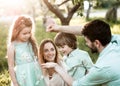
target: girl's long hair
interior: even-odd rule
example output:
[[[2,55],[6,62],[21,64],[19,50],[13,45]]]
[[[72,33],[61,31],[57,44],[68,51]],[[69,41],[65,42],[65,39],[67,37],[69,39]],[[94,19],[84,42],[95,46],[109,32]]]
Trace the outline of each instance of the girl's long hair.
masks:
[[[31,44],[35,55],[38,56],[38,52],[37,45],[36,41],[34,37],[34,33],[35,27],[33,19],[29,16],[25,15],[20,15],[22,16],[18,16],[17,19],[16,17],[12,24],[10,28],[9,34],[8,38],[9,36],[8,41],[8,45],[12,43],[12,42],[16,40],[20,32],[26,27],[31,27],[32,29],[31,34],[31,38],[30,36],[29,41]]]

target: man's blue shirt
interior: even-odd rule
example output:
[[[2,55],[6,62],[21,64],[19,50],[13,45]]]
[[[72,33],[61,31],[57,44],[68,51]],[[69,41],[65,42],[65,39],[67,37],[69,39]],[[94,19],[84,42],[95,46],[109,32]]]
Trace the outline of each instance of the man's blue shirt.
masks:
[[[73,86],[95,86],[101,84],[104,86],[120,86],[120,35],[114,35],[112,38],[111,42],[105,47],[99,55],[99,57],[96,63],[90,70],[88,74],[82,78],[79,79],[73,82]]]

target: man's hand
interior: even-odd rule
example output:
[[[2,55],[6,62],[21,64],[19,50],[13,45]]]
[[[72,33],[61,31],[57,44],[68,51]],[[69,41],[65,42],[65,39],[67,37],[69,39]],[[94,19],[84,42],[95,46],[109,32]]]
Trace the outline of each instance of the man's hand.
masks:
[[[46,31],[49,32],[59,32],[59,26],[55,24],[51,24],[47,26]]]

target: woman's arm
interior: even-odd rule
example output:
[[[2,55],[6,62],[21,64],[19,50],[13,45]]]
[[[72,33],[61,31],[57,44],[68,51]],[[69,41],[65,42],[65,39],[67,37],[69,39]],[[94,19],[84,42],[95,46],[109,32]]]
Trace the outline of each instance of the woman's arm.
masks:
[[[50,62],[46,63],[41,65],[43,66],[41,67],[46,68],[54,68],[56,72],[60,75],[69,86],[72,86],[73,80],[73,78],[60,66],[56,63]]]
[[[8,62],[9,72],[14,86],[19,86],[17,81],[16,78],[14,68],[14,63],[15,63],[14,59],[14,55],[15,51],[14,53],[14,47],[12,43],[8,48],[7,53],[8,58]]]

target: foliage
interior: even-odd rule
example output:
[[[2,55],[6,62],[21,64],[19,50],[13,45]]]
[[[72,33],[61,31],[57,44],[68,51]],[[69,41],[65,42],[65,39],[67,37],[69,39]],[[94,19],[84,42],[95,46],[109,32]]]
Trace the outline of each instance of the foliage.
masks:
[[[72,3],[75,5],[79,3],[83,2],[83,0],[72,0]]]
[[[73,5],[80,4],[80,6],[77,11],[77,13],[76,11],[77,15],[82,17],[83,15],[84,3],[83,5],[84,1],[85,0],[72,0]]]
[[[116,1],[114,0],[96,0],[96,6],[95,4],[94,8],[107,8],[111,7],[111,5]]]
[[[10,86],[10,79],[9,74],[7,70],[4,70],[4,71],[0,73],[0,86]]]
[[[74,5],[82,2],[83,4],[84,1],[88,1],[88,2],[92,3],[94,9],[95,8],[100,8],[98,9],[103,8],[107,8],[105,9],[112,7],[114,4],[119,2],[120,0],[72,0],[72,2]]]
[[[1,57],[0,60],[0,72],[3,70],[8,68],[7,62],[6,58]]]
[[[5,57],[6,55],[6,44],[7,34],[8,28],[5,27],[7,26],[1,23],[0,26],[1,26],[0,29],[0,72],[5,68],[7,68],[7,62]]]
[[[42,21],[37,21],[36,23],[36,27],[35,36],[37,40],[37,43],[40,44],[41,40],[44,39],[49,38],[53,39],[56,33],[47,33],[45,28],[42,24]]]

